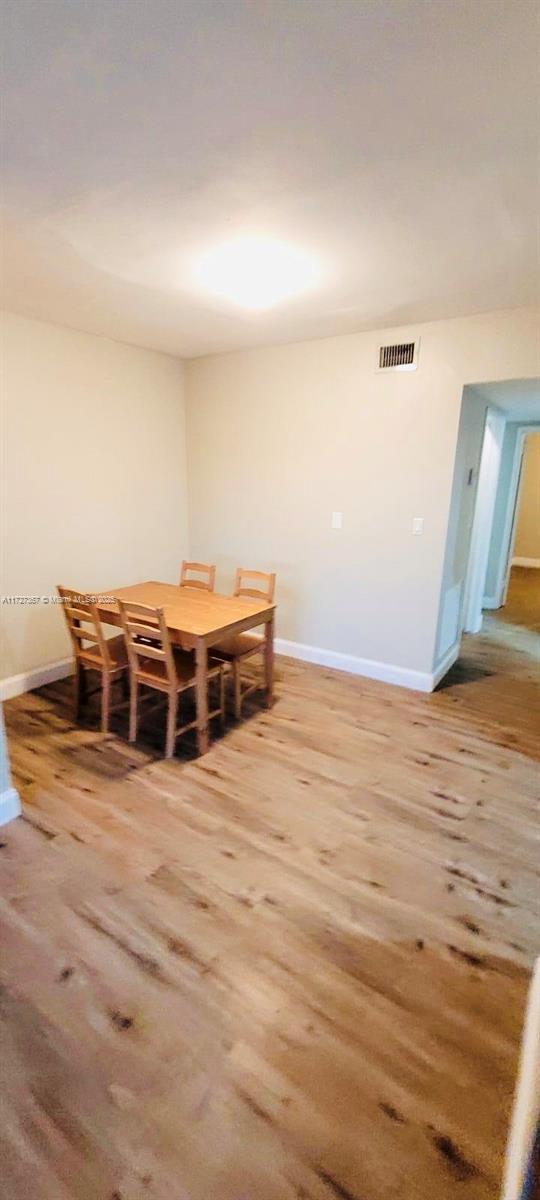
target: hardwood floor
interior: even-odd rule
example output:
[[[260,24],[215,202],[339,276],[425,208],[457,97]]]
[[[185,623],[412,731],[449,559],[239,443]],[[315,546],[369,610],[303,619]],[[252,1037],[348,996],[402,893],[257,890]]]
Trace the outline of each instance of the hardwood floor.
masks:
[[[540,634],[540,572],[536,569],[513,566],[511,570],[510,583],[506,605],[493,616],[488,616],[488,628],[493,620],[518,627],[527,629],[532,633]]]
[[[2,946],[0,1127],[3,1183],[10,1200],[379,1200],[487,1200],[498,1196],[530,967],[540,943],[539,834],[540,687],[537,634],[491,616],[481,637],[465,639],[463,658],[437,693],[425,696],[304,664],[277,660],[277,705],[230,729],[205,758],[165,761],[95,727],[71,727],[68,681],[10,701],[6,713],[15,779],[24,803],[24,818],[0,831]]]

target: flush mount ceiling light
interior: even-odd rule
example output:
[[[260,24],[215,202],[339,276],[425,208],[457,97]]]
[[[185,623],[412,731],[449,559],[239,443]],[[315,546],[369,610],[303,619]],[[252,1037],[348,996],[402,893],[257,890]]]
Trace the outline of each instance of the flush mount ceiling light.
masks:
[[[265,310],[273,307],[282,301],[308,290],[316,285],[321,275],[320,263],[308,254],[292,245],[270,238],[255,236],[245,236],[224,243],[204,253],[194,265],[194,277],[198,285],[207,292],[249,310]]]

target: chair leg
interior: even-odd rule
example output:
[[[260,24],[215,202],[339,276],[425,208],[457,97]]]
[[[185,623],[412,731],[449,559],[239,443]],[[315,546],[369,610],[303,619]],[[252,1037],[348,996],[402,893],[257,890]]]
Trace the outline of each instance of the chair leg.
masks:
[[[168,703],[165,750],[165,758],[171,758],[174,754],[175,745],[176,739],[177,711],[178,705],[178,693],[170,691],[168,698]]]
[[[130,695],[129,735],[128,736],[129,742],[135,742],[137,737],[138,715],[138,683],[136,678],[131,678]]]
[[[237,720],[241,720],[241,687],[240,664],[238,659],[233,659],[232,666],[233,674],[234,696],[234,706],[235,716]]]
[[[108,733],[109,729],[110,701],[110,697],[111,681],[108,672],[103,672],[102,677],[101,717],[101,728],[103,733]]]
[[[225,684],[226,680],[224,667],[220,669],[219,681],[220,699],[220,721],[222,732],[225,732],[226,715],[225,708]]]
[[[82,704],[86,696],[86,680],[83,667],[77,659],[75,662],[74,687],[74,721],[78,721]]]

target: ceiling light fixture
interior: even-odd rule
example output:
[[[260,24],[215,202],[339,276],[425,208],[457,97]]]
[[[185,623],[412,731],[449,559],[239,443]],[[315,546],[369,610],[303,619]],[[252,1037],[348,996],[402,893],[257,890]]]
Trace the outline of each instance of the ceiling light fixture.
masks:
[[[317,284],[321,276],[320,263],[310,255],[292,245],[270,238],[253,235],[235,238],[203,253],[194,265],[194,279],[203,290],[248,310],[261,311],[271,308],[283,301],[308,290]]]

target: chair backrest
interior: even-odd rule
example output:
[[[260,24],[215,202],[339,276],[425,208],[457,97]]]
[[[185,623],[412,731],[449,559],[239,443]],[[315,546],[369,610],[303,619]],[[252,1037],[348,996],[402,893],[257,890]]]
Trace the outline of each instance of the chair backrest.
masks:
[[[261,599],[269,603],[273,601],[276,577],[275,573],[268,573],[237,567],[235,579],[234,595]]]
[[[76,658],[99,660],[105,666],[110,666],[110,659],[106,638],[103,631],[97,608],[91,597],[71,589],[57,585],[57,591],[60,598],[74,652]]]
[[[181,566],[181,572],[179,586],[184,587],[197,588],[213,592],[215,585],[215,580],[216,566],[212,565],[195,562],[188,562],[184,560]],[[203,576],[205,578],[194,578],[193,575]]]
[[[172,646],[162,607],[157,608],[139,603],[127,602],[118,599],[117,603],[119,607],[130,668],[135,674],[144,670],[143,660],[148,659],[164,663],[166,675],[171,685],[177,684],[177,674]]]

